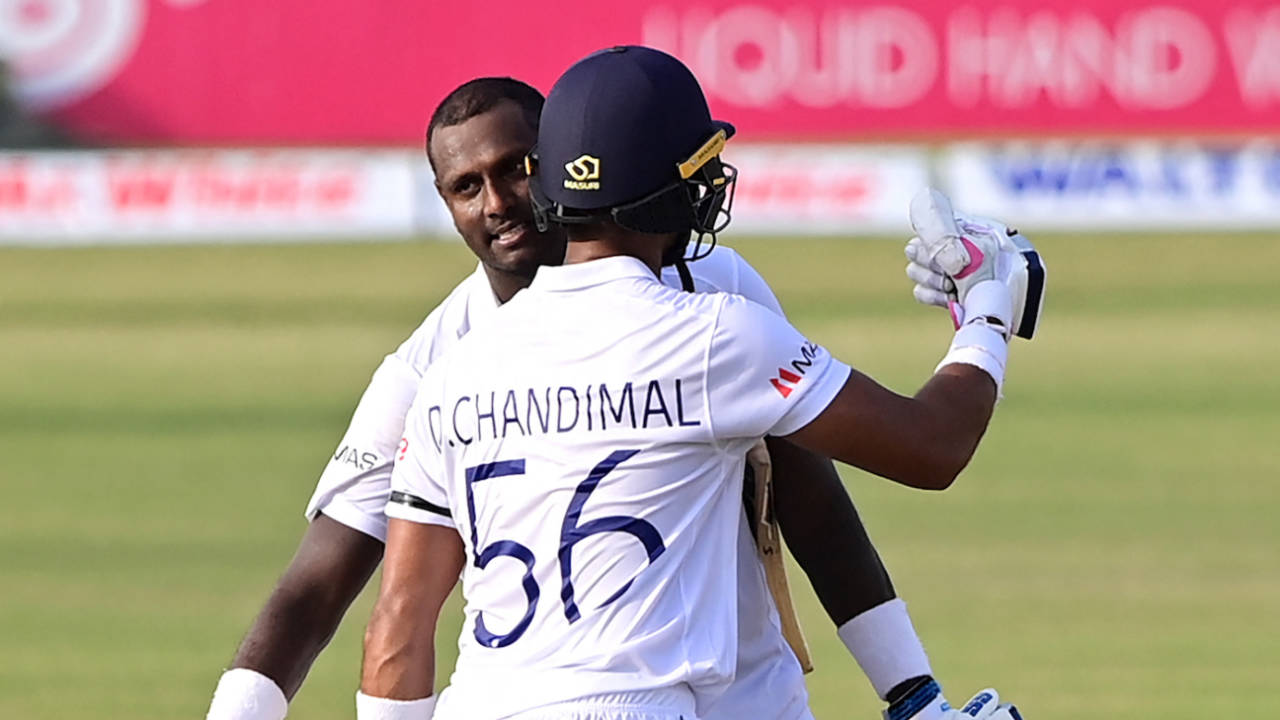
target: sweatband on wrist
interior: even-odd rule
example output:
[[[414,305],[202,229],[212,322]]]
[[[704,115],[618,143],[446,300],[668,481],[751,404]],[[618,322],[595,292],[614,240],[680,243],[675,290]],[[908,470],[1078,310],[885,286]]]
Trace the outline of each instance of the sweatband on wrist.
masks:
[[[414,700],[399,700],[369,696],[358,690],[356,696],[357,720],[429,720],[433,715],[437,697],[436,695]]]
[[[948,352],[936,367],[935,372],[945,366],[952,364],[964,364],[976,366],[989,374],[997,385],[997,397],[1002,396],[1002,389],[1008,353],[1007,341],[1001,332],[975,319],[970,319],[956,333]]]
[[[858,615],[838,627],[837,633],[871,683],[878,696],[883,700],[898,683],[912,678],[932,674],[932,670],[922,644],[913,627],[904,601],[895,597]]]
[[[288,702],[282,690],[273,680],[258,672],[247,668],[233,668],[223,673],[218,683],[205,720],[283,720],[287,715]]]
[[[941,688],[935,680],[929,679],[898,702],[893,704],[882,713],[883,720],[946,720],[952,709],[942,694]]]

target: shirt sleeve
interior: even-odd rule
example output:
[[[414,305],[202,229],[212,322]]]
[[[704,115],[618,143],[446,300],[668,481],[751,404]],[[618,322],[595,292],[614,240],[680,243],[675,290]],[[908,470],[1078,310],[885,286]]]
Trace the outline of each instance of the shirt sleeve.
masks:
[[[424,376],[416,398],[406,417],[404,435],[400,442],[391,476],[390,496],[385,511],[387,516],[419,523],[456,527],[452,517],[446,483],[440,391],[442,387],[440,367],[435,364]]]
[[[417,370],[394,355],[386,357],[374,373],[354,412],[346,432],[323,471],[304,513],[310,521],[321,513],[347,526],[381,540],[385,540],[386,532],[385,506],[389,495],[393,459],[404,430],[405,417],[415,395],[420,379]]]
[[[735,251],[733,256],[736,267],[736,287],[733,291],[762,306],[782,317],[787,317],[780,303],[771,288],[761,275],[739,254]]]
[[[808,340],[778,314],[761,305],[738,296],[726,296],[717,320],[708,351],[708,386],[710,423],[713,434],[718,439],[787,435],[805,426],[825,410],[848,379],[851,368],[834,358],[822,347]]]

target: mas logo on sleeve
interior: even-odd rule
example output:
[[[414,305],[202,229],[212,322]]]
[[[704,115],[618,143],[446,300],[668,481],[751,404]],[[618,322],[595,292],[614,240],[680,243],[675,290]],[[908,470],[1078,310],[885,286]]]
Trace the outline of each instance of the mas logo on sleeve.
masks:
[[[814,364],[815,360],[822,351],[820,346],[807,340],[799,349],[796,357],[789,362],[788,367],[779,367],[777,376],[770,379],[770,383],[774,388],[784,399],[788,398]]]

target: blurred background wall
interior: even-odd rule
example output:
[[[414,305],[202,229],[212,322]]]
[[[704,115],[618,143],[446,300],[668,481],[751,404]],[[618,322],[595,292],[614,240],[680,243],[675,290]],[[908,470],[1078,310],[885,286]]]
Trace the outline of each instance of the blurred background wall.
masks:
[[[1280,3],[1176,0],[1000,2],[728,0],[537,3],[501,0],[486,3],[203,0],[6,0],[0,3],[0,57],[7,66],[0,110],[0,142],[9,147],[75,144],[77,151],[0,153],[0,244],[221,241],[278,238],[449,236],[449,223],[433,193],[421,149],[426,120],[438,100],[459,83],[485,74],[514,75],[546,91],[562,69],[591,50],[617,43],[647,43],[673,52],[695,69],[718,115],[736,123],[741,133],[725,155],[742,170],[734,233],[844,234],[902,232],[907,198],[926,181],[942,185],[964,207],[1042,229],[1280,228]]]

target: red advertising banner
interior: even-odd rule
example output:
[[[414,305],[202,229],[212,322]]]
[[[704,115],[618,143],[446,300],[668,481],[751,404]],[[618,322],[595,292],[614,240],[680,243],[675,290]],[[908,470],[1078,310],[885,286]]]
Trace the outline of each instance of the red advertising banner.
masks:
[[[137,143],[418,144],[431,109],[454,86],[477,75],[513,75],[546,90],[563,69],[587,52],[615,43],[645,43],[674,52],[701,78],[717,114],[738,124],[743,136],[758,139],[900,139],[1060,133],[1273,133],[1280,129],[1280,3],[1203,0],[1049,0],[1034,2],[903,0],[881,3],[828,0],[644,0],[635,2],[494,0],[467,3],[414,0],[14,0],[0,4],[0,49],[21,102],[91,141]]]
[[[379,237],[411,235],[427,221],[433,230],[445,228],[443,213],[420,212],[423,184],[420,153],[406,150],[293,149],[199,150],[60,151],[0,153],[0,246],[113,242],[247,241],[272,238]]]

